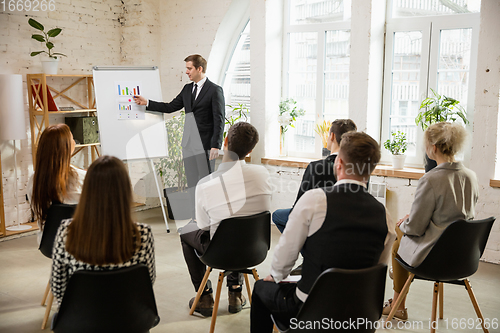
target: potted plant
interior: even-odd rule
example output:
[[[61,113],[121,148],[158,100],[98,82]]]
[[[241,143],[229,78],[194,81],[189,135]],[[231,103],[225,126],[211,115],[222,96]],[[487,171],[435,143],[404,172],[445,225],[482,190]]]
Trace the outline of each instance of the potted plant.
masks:
[[[391,133],[391,138],[386,140],[384,143],[384,147],[391,152],[393,160],[393,169],[399,170],[404,168],[404,162],[406,157],[407,156],[403,154],[406,152],[408,144],[405,132],[396,131]]]
[[[286,156],[285,134],[289,127],[289,126],[294,128],[293,122],[295,122],[296,118],[305,115],[305,110],[297,107],[297,103],[293,98],[288,98],[281,101],[279,105],[279,110],[278,121],[280,125],[280,156]]]
[[[41,51],[30,52],[32,57],[36,56],[42,53],[46,53],[48,55],[48,59],[42,61],[43,72],[47,74],[57,74],[59,60],[57,56],[67,56],[61,53],[53,52],[54,45],[51,39],[57,36],[61,33],[62,29],[58,28],[54,28],[46,32],[43,30],[45,29],[43,25],[34,19],[30,18],[28,21],[29,25],[43,33],[43,35],[39,34],[34,34],[30,37],[44,44],[48,51],[43,50]]]
[[[225,105],[231,110],[228,112],[226,112],[225,117],[225,129],[223,135],[223,139],[225,139],[227,135],[229,128],[237,122],[240,121],[245,121],[245,123],[248,119],[249,110],[247,106],[246,105],[241,103],[237,103],[235,106],[231,105]]]
[[[327,145],[328,141],[328,137],[331,126],[331,122],[329,121],[323,120],[323,122],[319,124],[316,124],[315,131],[320,137],[322,141],[322,147],[323,145],[322,152],[322,157],[324,158],[330,155],[330,150],[328,150]]]
[[[173,220],[178,219],[187,219],[191,217],[189,195],[187,191],[187,179],[185,174],[181,143],[183,134],[185,112],[181,111],[180,115],[173,117],[165,122],[168,138],[168,156],[159,160],[155,165],[158,174],[162,180],[164,185],[164,195],[166,199],[169,218]]]
[[[432,96],[423,100],[420,106],[418,115],[416,116],[415,121],[416,125],[420,126],[424,131],[432,124],[440,122],[454,122],[460,118],[465,124],[469,123],[467,119],[465,109],[459,104],[460,102],[456,99],[439,94],[431,88]],[[436,166],[436,161],[429,159],[427,155],[426,156],[425,171],[427,172]]]

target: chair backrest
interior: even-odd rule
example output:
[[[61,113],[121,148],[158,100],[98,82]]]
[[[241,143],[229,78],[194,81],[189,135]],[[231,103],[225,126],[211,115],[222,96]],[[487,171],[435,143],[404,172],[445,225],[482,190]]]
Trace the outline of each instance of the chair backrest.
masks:
[[[76,205],[72,205],[59,203],[53,203],[49,208],[43,230],[42,237],[40,242],[39,249],[47,258],[52,258],[52,252],[53,246],[57,232],[62,220],[71,218],[72,217],[76,207]]]
[[[70,278],[58,312],[54,317],[52,323],[52,330],[57,333],[61,332],[84,333],[110,332],[137,333],[147,332],[159,322],[157,309],[148,268],[142,264],[130,267],[108,271],[94,271],[78,270]]]
[[[265,260],[268,251],[270,247],[270,231],[271,215],[268,211],[254,215],[243,217],[236,217],[223,220],[218,227],[207,249],[200,259],[205,264],[213,268],[236,271],[253,267]]]
[[[495,218],[491,217],[483,220],[457,220],[448,226],[437,241],[430,252],[421,264],[416,267],[410,267],[399,258],[396,259],[409,271],[420,277],[431,280],[448,281],[465,278],[474,274],[477,270],[479,261],[485,248]]]
[[[355,328],[359,332],[374,332],[380,326],[377,321],[381,318],[384,299],[387,265],[379,264],[373,267],[362,269],[345,269],[331,268],[323,272],[316,280],[305,302],[297,315],[297,323],[322,323],[322,328],[330,331],[336,329],[341,331]],[[289,332],[311,332],[311,330],[301,330],[299,325],[292,325]],[[328,319],[325,325],[325,318]],[[322,331],[318,329],[312,331]]]

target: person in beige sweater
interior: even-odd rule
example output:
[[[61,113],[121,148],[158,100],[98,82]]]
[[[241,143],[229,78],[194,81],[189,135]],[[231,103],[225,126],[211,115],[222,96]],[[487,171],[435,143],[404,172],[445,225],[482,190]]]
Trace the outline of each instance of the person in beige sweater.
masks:
[[[411,266],[417,266],[423,261],[447,226],[459,219],[473,219],[475,214],[475,208],[478,198],[478,185],[475,173],[455,160],[455,156],[461,149],[467,135],[466,130],[459,124],[455,123],[441,122],[430,126],[424,133],[426,152],[429,157],[437,162],[437,166],[424,175],[419,181],[410,213],[399,221],[396,228],[397,239],[393,246],[392,257],[394,288],[394,297],[385,304],[383,314],[388,315],[391,309],[391,304],[396,301],[409,275],[409,273],[394,259],[398,256]],[[395,319],[406,320],[408,315],[404,299],[395,315]]]

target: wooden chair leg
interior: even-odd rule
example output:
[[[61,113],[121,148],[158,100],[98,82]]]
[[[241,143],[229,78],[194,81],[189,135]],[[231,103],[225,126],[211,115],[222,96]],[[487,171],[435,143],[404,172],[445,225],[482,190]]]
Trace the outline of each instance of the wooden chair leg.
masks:
[[[47,306],[42,324],[42,330],[44,330],[46,328],[49,317],[51,310],[54,296],[52,292],[49,289],[49,294]]]
[[[251,290],[249,283],[248,275],[246,274],[244,274],[244,276],[247,292],[249,298],[248,300],[250,305],[251,305],[251,301],[252,297]]]
[[[255,280],[256,281],[258,281],[260,279],[256,269],[252,269],[252,273]]]
[[[435,333],[437,324],[436,320],[437,312],[437,303],[439,291],[439,284],[440,283],[436,282],[434,283],[433,296],[432,306],[431,315],[431,328],[430,333]]]
[[[399,297],[398,298],[394,304],[390,312],[384,325],[384,327],[386,327],[386,323],[392,320],[394,316],[395,313],[399,307],[402,301],[407,294],[410,286],[415,275],[416,274],[411,273],[410,274],[403,288],[400,293]]]
[[[224,272],[220,272],[219,275],[217,287],[216,297],[215,299],[214,306],[212,314],[212,317],[210,329],[210,333],[213,333],[215,329],[216,320],[219,304],[220,296],[223,282],[224,278]]]
[[[472,303],[477,315],[481,320],[481,324],[484,332],[487,333],[489,332],[487,328],[485,327],[484,322],[484,318],[481,311],[476,298],[473,292],[470,284],[468,280],[469,279],[464,279],[465,286],[467,290]]]
[[[189,315],[193,315],[194,312],[205,287],[209,277],[210,273],[212,269],[211,267],[207,267],[207,269],[203,279],[196,296],[191,308],[190,311]]]
[[[50,290],[50,279],[49,279],[43,298],[41,304],[43,306],[45,305],[47,298],[48,295]]]
[[[439,319],[443,319],[444,307],[444,285],[441,281],[439,284]]]

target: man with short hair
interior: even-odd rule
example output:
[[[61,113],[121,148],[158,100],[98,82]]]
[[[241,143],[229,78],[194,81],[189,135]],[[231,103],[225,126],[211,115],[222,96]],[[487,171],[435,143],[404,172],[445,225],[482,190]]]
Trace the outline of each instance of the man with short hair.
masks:
[[[380,262],[387,262],[394,237],[394,227],[383,205],[374,198],[366,189],[366,184],[380,157],[380,148],[376,141],[365,133],[350,132],[343,135],[338,155],[335,161],[334,169],[337,181],[334,186],[310,190],[303,194],[295,206],[285,229],[274,252],[270,275],[255,283],[252,299],[251,318],[251,333],[272,332],[273,326],[271,314],[280,321],[289,323],[297,314],[318,276],[325,270],[329,268],[359,269],[373,266]],[[304,257],[302,276],[299,282],[278,284],[289,275],[301,249]]]
[[[194,54],[185,58],[186,66],[186,73],[192,82],[185,85],[180,93],[169,103],[158,102],[147,99],[141,96],[134,96],[135,102],[140,105],[147,105],[146,110],[167,113],[178,111],[184,108],[185,112],[185,120],[183,136],[181,144],[189,194],[190,194],[192,219],[195,219],[195,187],[199,180],[214,171],[215,160],[218,156],[222,141],[225,122],[225,102],[222,88],[209,80],[206,76],[207,61],[200,55]]]
[[[180,230],[181,242],[185,259],[195,291],[199,289],[207,267],[199,259],[194,250],[201,256],[206,250],[221,221],[230,217],[249,216],[270,210],[271,200],[271,188],[268,171],[262,166],[246,164],[245,157],[257,144],[259,137],[257,130],[250,123],[240,122],[232,125],[224,142],[224,153],[222,162],[219,166],[217,171],[200,180],[196,189],[196,208],[197,222],[191,222]],[[241,294],[243,279],[242,274],[231,273],[227,278],[229,305],[228,309],[230,313],[238,313],[247,301]],[[210,280],[208,281],[195,311],[205,316],[211,316],[214,302]],[[194,296],[189,303],[190,308],[194,300]]]
[[[327,149],[331,151],[331,153],[328,157],[309,163],[304,173],[298,192],[296,200],[292,208],[282,209],[277,209],[272,215],[272,220],[280,231],[282,233],[285,228],[291,211],[303,194],[310,189],[332,186],[335,184],[336,180],[334,173],[334,163],[340,147],[341,138],[344,133],[357,130],[356,124],[350,119],[336,119],[331,125],[327,139]]]

